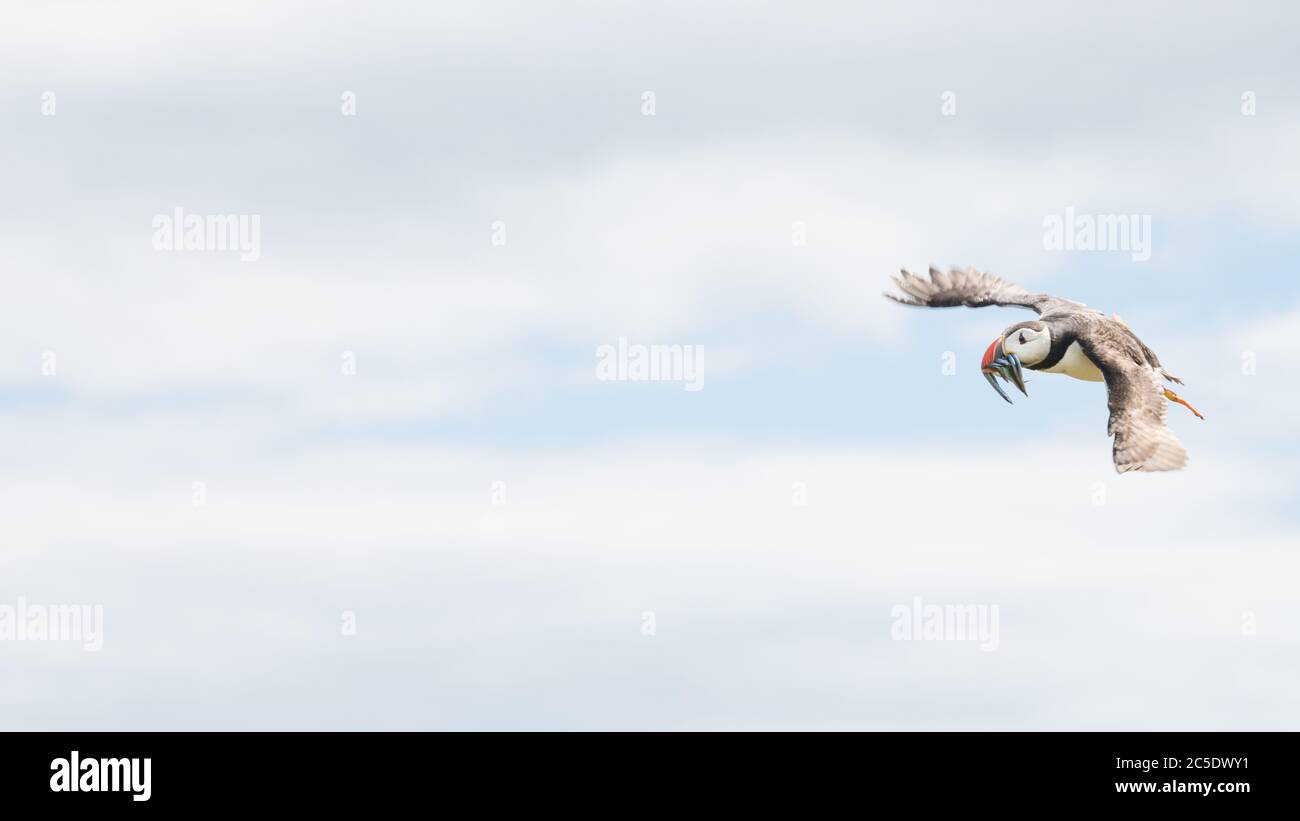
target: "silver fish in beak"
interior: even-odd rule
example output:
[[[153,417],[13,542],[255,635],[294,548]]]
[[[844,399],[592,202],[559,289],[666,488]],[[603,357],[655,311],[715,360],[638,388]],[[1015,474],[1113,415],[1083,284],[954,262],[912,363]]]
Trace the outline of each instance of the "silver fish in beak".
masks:
[[[1003,350],[1002,339],[995,339],[986,351],[981,364],[981,372],[989,383],[1003,399],[1010,403],[1010,398],[997,381],[997,376],[1014,385],[1023,394],[1027,396],[1020,360],[1013,354],[1005,354]]]

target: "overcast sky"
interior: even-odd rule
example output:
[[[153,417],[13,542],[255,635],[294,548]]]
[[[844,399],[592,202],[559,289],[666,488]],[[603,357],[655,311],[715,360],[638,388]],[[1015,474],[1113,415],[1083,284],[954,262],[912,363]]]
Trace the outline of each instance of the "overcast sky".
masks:
[[[0,642],[0,727],[44,729],[531,728],[1256,729],[1300,727],[1300,530],[1295,403],[1300,400],[1300,65],[1291,4],[960,4],[906,3],[186,3],[13,2],[0,7],[0,519],[0,602],[104,605],[104,649],[91,653],[70,642]],[[979,355],[1002,327],[1031,316],[1010,310],[917,312],[881,299],[892,272],[968,264],[1121,315],[1176,375],[1205,422],[1173,406],[1168,422],[1192,456],[1182,474],[1117,476],[1112,469],[1104,386],[1043,374],[1009,407],[979,377]],[[923,601],[999,607],[999,644],[891,640],[891,607]],[[703,386],[596,379],[597,350],[619,342],[703,346]],[[155,250],[155,216],[184,213],[258,217],[261,253]],[[1150,218],[1150,255],[1047,248],[1044,220],[1074,213]]]

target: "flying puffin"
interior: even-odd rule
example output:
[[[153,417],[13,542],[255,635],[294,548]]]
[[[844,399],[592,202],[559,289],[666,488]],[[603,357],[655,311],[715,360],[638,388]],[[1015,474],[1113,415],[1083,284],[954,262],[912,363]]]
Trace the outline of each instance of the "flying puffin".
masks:
[[[1108,316],[1079,302],[1030,292],[1011,282],[971,268],[945,273],[931,266],[929,281],[905,271],[893,278],[903,295],[884,294],[899,304],[923,307],[953,307],[1016,306],[1033,309],[1040,319],[1010,325],[988,346],[981,361],[981,373],[1007,402],[1012,402],[994,376],[999,376],[1027,395],[1021,369],[1063,374],[1085,381],[1105,381],[1108,393],[1109,422],[1107,434],[1113,437],[1113,459],[1117,472],[1179,470],[1187,464],[1187,451],[1165,425],[1167,400],[1181,404],[1203,419],[1197,410],[1164,385],[1164,379],[1181,385],[1183,381],[1164,370],[1157,357],[1117,315]]]

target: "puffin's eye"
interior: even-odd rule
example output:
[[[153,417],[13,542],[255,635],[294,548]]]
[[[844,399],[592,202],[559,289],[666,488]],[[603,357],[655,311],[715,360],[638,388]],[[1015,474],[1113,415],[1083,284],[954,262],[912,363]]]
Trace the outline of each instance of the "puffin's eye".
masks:
[[[1022,330],[1019,334],[1019,344],[1024,345],[1026,342],[1025,335]]]

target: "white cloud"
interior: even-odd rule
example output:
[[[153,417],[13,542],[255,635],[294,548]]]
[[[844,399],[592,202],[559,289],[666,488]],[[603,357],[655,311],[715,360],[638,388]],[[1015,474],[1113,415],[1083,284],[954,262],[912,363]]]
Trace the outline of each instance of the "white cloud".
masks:
[[[1,514],[17,550],[4,558],[5,595],[106,604],[104,660],[68,656],[59,645],[23,648],[33,689],[9,726],[394,726],[538,726],[545,720],[521,706],[539,687],[562,726],[795,725],[1078,727],[1103,718],[1114,726],[1254,726],[1279,718],[1274,697],[1256,711],[1247,695],[1259,690],[1233,670],[1242,654],[1253,654],[1254,677],[1294,679],[1294,671],[1264,653],[1299,626],[1286,578],[1296,570],[1292,537],[1251,519],[1226,528],[1230,512],[1289,494],[1285,473],[1201,453],[1201,470],[1180,475],[1114,477],[1104,447],[1062,449],[1042,440],[1005,452],[756,449],[733,442],[701,439],[559,453],[325,446],[265,470],[240,461],[208,473],[208,507],[193,508],[187,477],[122,481],[111,474],[3,481]],[[889,642],[890,606],[916,595],[938,602],[1000,604],[1001,648],[984,660],[961,644]],[[358,653],[382,665],[406,657],[426,685],[391,689],[361,717],[316,698],[290,707],[322,670],[336,676]],[[752,713],[729,718],[706,697],[761,671],[763,684],[739,697]],[[936,713],[909,694],[955,690],[986,710]],[[147,672],[170,690],[162,716],[132,702]],[[85,665],[95,665],[100,696],[80,708],[69,701]],[[1233,714],[1193,716],[1196,698],[1240,699]],[[338,638],[339,613],[354,609],[361,627],[356,639]],[[792,693],[818,691],[848,712],[826,711]],[[639,634],[644,610],[656,612],[658,636]],[[1259,615],[1258,635],[1241,634],[1243,611]],[[277,694],[256,695],[256,682],[270,670]],[[506,482],[506,505],[491,505],[491,482]],[[642,674],[651,653],[656,672],[640,684],[613,682]],[[791,505],[794,481],[806,483],[808,506]],[[1068,678],[1090,670],[1091,687],[1075,692]],[[354,682],[341,691],[346,704],[368,689]],[[654,688],[677,681],[669,704]],[[1096,505],[1094,480],[1106,484],[1105,504]],[[225,692],[221,707],[203,706],[211,692]],[[1180,680],[1176,699],[1164,691],[1174,672]],[[485,681],[518,683],[476,694]],[[1008,689],[1021,695],[997,708]],[[97,713],[106,697],[120,706]]]

